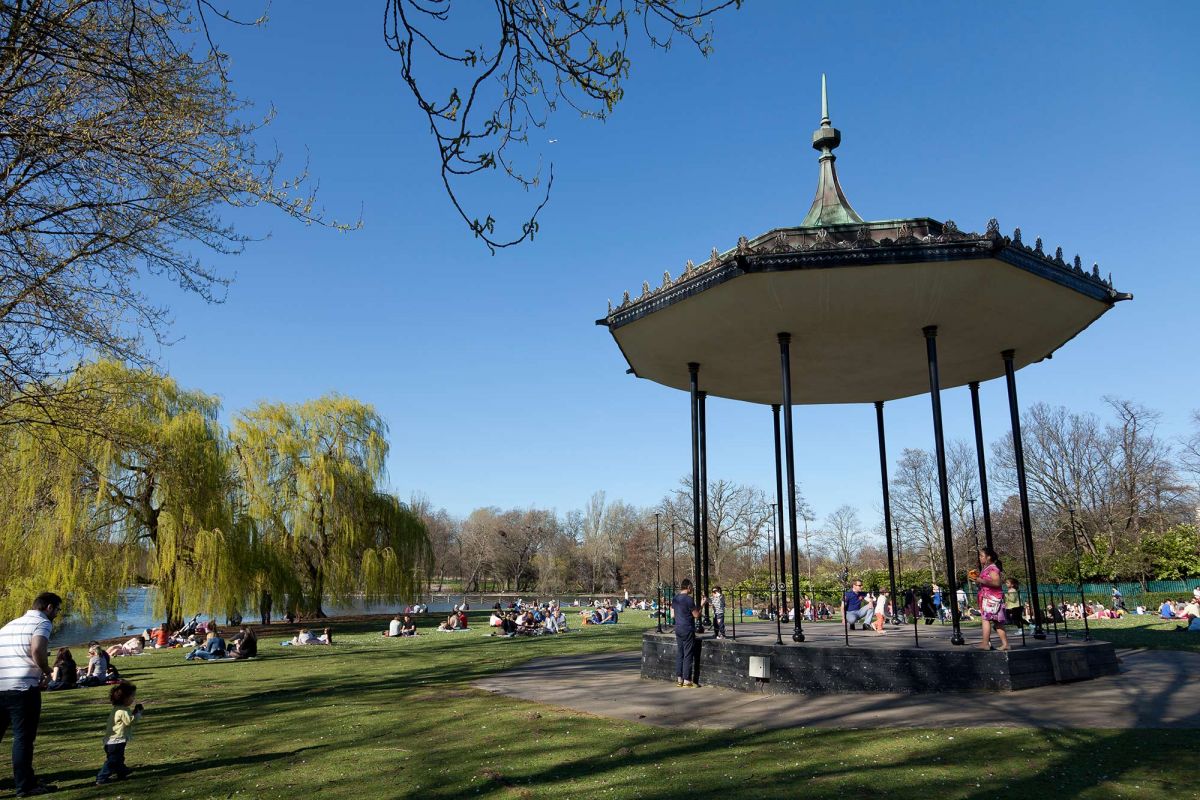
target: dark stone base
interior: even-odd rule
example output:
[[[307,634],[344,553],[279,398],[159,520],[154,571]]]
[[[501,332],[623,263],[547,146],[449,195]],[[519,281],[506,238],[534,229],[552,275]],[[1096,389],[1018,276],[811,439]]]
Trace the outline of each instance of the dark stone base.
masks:
[[[745,691],[773,693],[891,693],[1010,691],[1119,673],[1115,647],[1109,642],[1036,643],[1006,651],[981,651],[969,646],[951,646],[941,637],[923,637],[922,647],[915,647],[910,639],[905,647],[890,636],[887,641],[871,641],[872,633],[852,637],[853,646],[847,647],[839,636],[796,644],[775,645],[773,635],[720,640],[703,637],[696,642],[699,683]],[[649,632],[643,638],[641,675],[645,678],[675,681],[676,646],[674,634]],[[770,679],[762,680],[749,677],[750,656],[771,656]]]

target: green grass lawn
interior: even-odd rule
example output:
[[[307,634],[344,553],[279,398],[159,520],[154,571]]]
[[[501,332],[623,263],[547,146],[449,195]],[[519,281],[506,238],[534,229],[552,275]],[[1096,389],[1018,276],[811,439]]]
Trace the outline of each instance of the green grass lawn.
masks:
[[[1090,634],[1095,639],[1110,641],[1119,647],[1169,649],[1200,652],[1200,633],[1177,631],[1178,621],[1161,620],[1156,616],[1145,615],[1141,616],[1128,616],[1118,620],[1088,620]],[[1079,639],[1085,634],[1082,621],[1072,620],[1068,623],[1072,640]],[[1063,629],[1060,624],[1060,636]]]
[[[185,663],[180,649],[115,661],[127,678],[136,682],[147,713],[127,751],[134,778],[102,788],[91,785],[103,758],[101,735],[108,708],[105,688],[47,694],[36,763],[43,778],[60,784],[63,798],[456,798],[670,798],[851,797],[978,798],[987,797],[1181,798],[1198,796],[1187,733],[1176,731],[942,729],[934,730],[848,730],[798,729],[770,732],[666,730],[508,699],[470,688],[470,681],[518,666],[533,657],[637,649],[648,615],[629,612],[616,627],[591,628],[554,638],[491,639],[481,630],[441,635],[424,629],[415,641],[380,638],[381,624],[336,623],[336,647],[280,648],[280,635],[262,639],[260,659],[244,663]],[[0,795],[12,792],[5,751]],[[963,696],[963,714],[970,714],[970,696]],[[691,696],[703,703],[704,689]]]

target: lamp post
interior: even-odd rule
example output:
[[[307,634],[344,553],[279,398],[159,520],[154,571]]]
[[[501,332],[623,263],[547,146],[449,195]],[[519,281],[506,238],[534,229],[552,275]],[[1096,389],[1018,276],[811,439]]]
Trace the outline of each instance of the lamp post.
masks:
[[[661,596],[662,592],[661,581],[661,546],[660,539],[661,535],[660,518],[660,512],[656,511],[654,515],[656,522],[656,606],[655,610],[656,622],[656,629],[658,633],[662,633],[662,600]]]
[[[1084,627],[1084,641],[1091,640],[1084,596],[1081,565],[1081,558],[1076,527],[1075,512],[1074,504],[1068,507],[1076,563],[1077,579],[1077,585],[1081,605],[1080,609]]]

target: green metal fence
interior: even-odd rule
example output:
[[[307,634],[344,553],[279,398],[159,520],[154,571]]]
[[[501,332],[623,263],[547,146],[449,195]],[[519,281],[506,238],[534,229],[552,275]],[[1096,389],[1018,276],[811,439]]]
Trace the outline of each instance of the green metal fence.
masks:
[[[1190,594],[1195,587],[1200,586],[1200,578],[1190,578],[1184,580],[1162,581],[1147,581],[1144,587],[1140,582],[1117,582],[1099,583],[1091,582],[1083,584],[1083,592],[1088,595],[1103,595],[1110,596],[1114,585],[1125,598],[1134,598],[1146,593],[1160,594],[1165,593]],[[1079,589],[1077,584],[1064,583],[1054,584],[1039,584],[1039,590],[1057,593],[1078,593]]]

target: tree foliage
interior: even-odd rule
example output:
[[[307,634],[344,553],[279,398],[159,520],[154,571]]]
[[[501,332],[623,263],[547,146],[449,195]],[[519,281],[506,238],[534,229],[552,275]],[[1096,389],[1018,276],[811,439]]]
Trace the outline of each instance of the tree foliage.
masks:
[[[399,56],[401,74],[421,112],[425,114],[439,155],[441,179],[451,203],[470,229],[492,251],[532,238],[538,230],[538,215],[549,199],[554,167],[548,168],[544,186],[539,164],[531,169],[523,161],[533,132],[544,127],[561,102],[588,119],[605,120],[622,98],[631,66],[628,54],[631,28],[640,28],[651,46],[667,49],[680,38],[707,54],[713,43],[708,18],[720,10],[741,5],[741,0],[502,0],[460,4],[456,15],[453,0],[386,0],[383,35],[387,46]],[[539,192],[540,200],[517,234],[497,234],[497,221],[490,213],[483,219],[469,211],[459,192],[463,179],[498,169],[524,190]],[[478,44],[479,27],[485,28],[489,41]],[[438,81],[447,71],[454,76],[448,81]]]
[[[297,405],[265,403],[238,416],[231,435],[250,517],[261,521],[263,537],[293,561],[302,591],[288,603],[306,614],[322,616],[324,599],[345,600],[358,591],[373,599],[400,599],[417,593],[417,572],[428,560],[428,544],[420,518],[394,496],[379,489],[388,448],[385,425],[372,407],[350,398],[333,395]]]
[[[254,138],[270,116],[248,122],[249,105],[235,94],[221,66],[225,56],[205,37],[204,0],[0,0],[0,415],[21,397],[36,398],[50,378],[70,370],[73,356],[87,353],[146,363],[146,339],[165,340],[169,321],[166,310],[148,297],[141,283],[146,275],[159,276],[208,301],[220,301],[228,282],[194,252],[239,253],[250,238],[220,217],[224,208],[264,204],[305,223],[323,222],[311,194],[295,193],[306,176],[281,177],[279,153],[260,155]]]
[[[215,418],[220,406],[214,397],[180,388],[174,379],[107,360],[81,367],[65,382],[63,396],[83,399],[89,415],[80,418],[73,403],[38,423],[4,428],[14,446],[7,451],[16,503],[3,518],[4,538],[28,554],[21,575],[55,587],[83,611],[113,604],[118,591],[137,578],[151,580],[158,588],[159,611],[178,622],[184,608],[225,604],[242,562],[221,558],[237,534],[227,504],[232,488],[223,433]],[[39,405],[29,417],[47,409]],[[12,603],[29,602],[24,595]]]
[[[335,396],[296,406],[265,405],[242,416],[233,444],[218,422],[219,401],[150,370],[104,361],[81,366],[47,395],[49,402],[15,404],[21,423],[0,426],[0,610],[20,611],[36,593],[51,587],[68,598],[71,612],[85,616],[115,607],[120,590],[140,580],[153,585],[161,619],[176,625],[191,611],[232,614],[253,605],[262,590],[293,599],[293,607],[320,614],[322,597],[363,593],[372,598],[409,598],[417,594],[416,575],[428,553],[423,523],[407,507],[378,487],[387,448],[384,425],[367,405]]]

